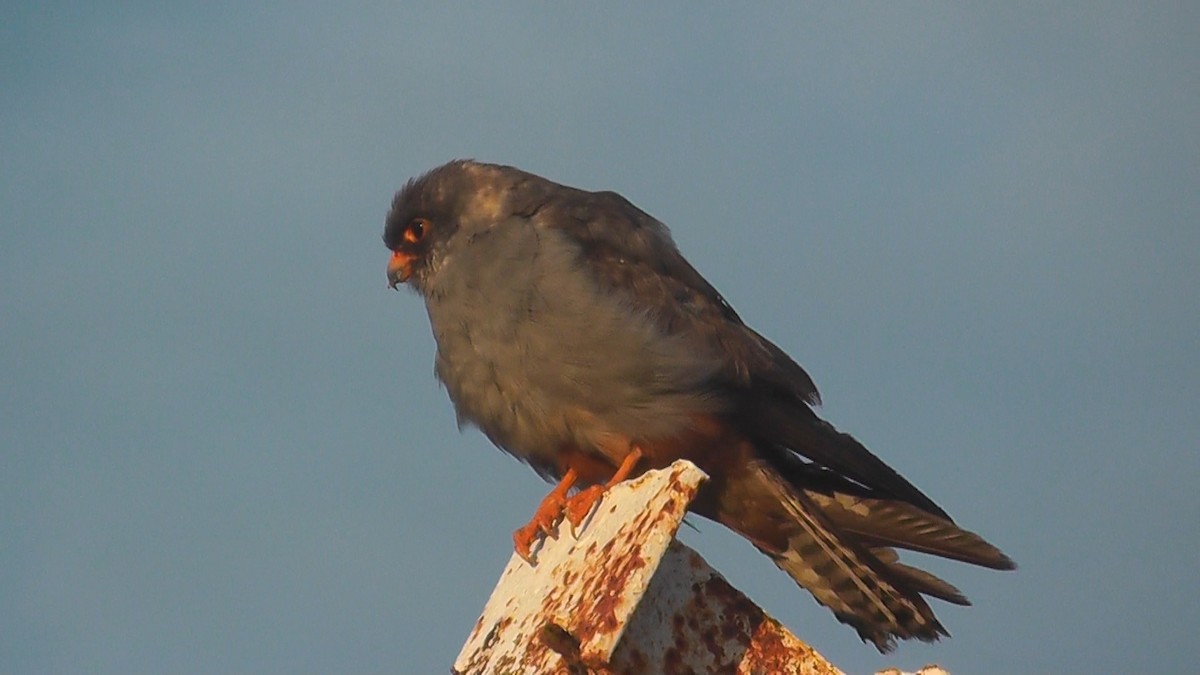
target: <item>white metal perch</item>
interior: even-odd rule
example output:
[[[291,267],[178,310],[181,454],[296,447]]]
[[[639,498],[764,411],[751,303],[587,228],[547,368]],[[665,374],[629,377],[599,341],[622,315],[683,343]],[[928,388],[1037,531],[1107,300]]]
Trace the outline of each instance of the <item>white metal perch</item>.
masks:
[[[514,554],[454,665],[453,672],[460,675],[514,675],[530,673],[768,673],[816,675],[840,674],[839,670],[768,615],[709,566],[697,553],[673,539],[689,504],[707,476],[690,462],[680,461],[661,471],[654,471],[611,488],[576,538],[563,523],[556,538],[547,538],[538,550],[533,566]]]

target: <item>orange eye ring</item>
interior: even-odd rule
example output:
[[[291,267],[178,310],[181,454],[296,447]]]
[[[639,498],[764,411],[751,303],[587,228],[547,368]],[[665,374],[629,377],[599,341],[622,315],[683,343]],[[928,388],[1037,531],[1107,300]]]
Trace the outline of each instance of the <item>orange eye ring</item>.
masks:
[[[428,222],[422,219],[415,219],[409,223],[404,231],[403,236],[405,241],[411,244],[419,243],[424,237],[426,233]]]

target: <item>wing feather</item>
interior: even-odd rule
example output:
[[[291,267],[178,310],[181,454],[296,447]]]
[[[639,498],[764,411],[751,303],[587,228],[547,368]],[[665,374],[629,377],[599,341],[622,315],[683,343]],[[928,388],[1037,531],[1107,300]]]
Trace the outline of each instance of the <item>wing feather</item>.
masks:
[[[666,226],[614,192],[587,192],[547,182],[543,189],[523,190],[531,196],[522,210],[539,227],[568,228],[580,247],[580,260],[599,285],[625,299],[635,309],[655,317],[667,332],[686,338],[723,361],[721,386],[732,389],[734,399],[750,409],[739,412],[740,419],[767,432],[767,440],[891,496],[912,502],[941,516],[944,512],[912,485],[856,441],[819,420],[809,407],[820,402],[818,390],[805,370],[778,347],[744,324],[727,300],[679,253]]]
[[[767,387],[808,404],[819,404],[819,391],[806,371],[779,348],[745,325],[731,305],[679,252],[665,225],[614,192],[585,192],[557,185],[554,200],[546,194],[525,209],[540,227],[569,228],[581,249],[581,260],[600,286],[623,297],[631,306],[656,318],[667,332],[688,337],[726,362],[722,372],[730,384],[739,388]]]

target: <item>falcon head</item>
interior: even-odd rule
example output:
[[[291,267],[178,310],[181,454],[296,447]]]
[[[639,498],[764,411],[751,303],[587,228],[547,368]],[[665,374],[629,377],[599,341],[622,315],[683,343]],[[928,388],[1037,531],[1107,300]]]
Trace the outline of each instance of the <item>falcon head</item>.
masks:
[[[456,233],[473,234],[484,230],[521,210],[512,207],[513,196],[520,193],[518,187],[535,177],[512,167],[479,163],[469,160],[455,160],[411,180],[396,194],[386,220],[383,242],[393,252],[387,268],[388,283],[393,289],[404,283],[410,283],[419,290],[424,290],[428,280],[446,259],[449,242]]]

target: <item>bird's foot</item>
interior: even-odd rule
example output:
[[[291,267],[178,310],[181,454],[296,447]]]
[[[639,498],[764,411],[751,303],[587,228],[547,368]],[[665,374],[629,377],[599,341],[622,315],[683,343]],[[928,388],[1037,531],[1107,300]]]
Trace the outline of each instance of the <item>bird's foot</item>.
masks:
[[[622,461],[621,465],[606,484],[588,487],[570,498],[565,504],[564,513],[566,520],[570,523],[572,536],[576,536],[579,528],[595,506],[609,489],[629,477],[640,460],[643,456],[642,450],[635,445]]]
[[[554,534],[567,502],[566,495],[575,482],[575,471],[569,471],[556,487],[544,498],[528,523],[513,532],[514,551],[529,564],[534,564],[532,553],[533,544],[542,536]]]
[[[550,500],[546,499],[535,513],[531,521],[513,532],[514,551],[528,563],[533,564],[532,549],[533,545],[541,536],[552,534],[562,513],[563,504],[561,500],[556,506],[546,507]]]
[[[574,468],[570,468],[556,486],[542,501],[530,522],[513,532],[514,551],[529,564],[533,565],[532,547],[539,537],[555,534],[559,520],[565,516],[571,526],[571,532],[573,537],[590,512],[612,486],[628,478],[644,454],[635,445],[624,458],[621,465],[606,484],[590,486],[568,499],[566,495],[579,478]]]
[[[606,485],[596,485],[585,489],[576,494],[566,501],[562,512],[570,525],[572,536],[577,536],[578,530],[594,507],[602,498],[610,486]]]

